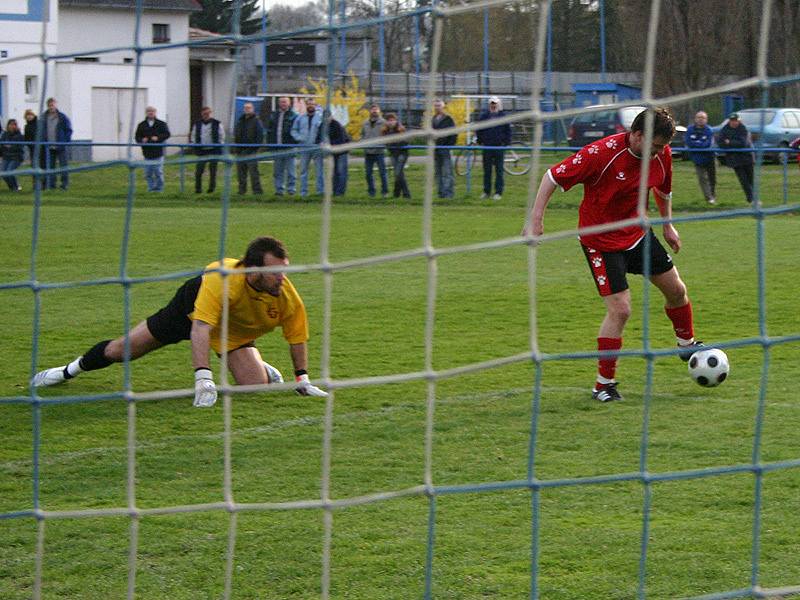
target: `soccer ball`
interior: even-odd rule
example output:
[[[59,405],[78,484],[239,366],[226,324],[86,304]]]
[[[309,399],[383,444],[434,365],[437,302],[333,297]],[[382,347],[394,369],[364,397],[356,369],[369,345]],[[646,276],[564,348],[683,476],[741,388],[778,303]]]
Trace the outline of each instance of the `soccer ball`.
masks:
[[[700,385],[706,387],[715,387],[721,383],[726,379],[730,369],[728,358],[722,350],[716,349],[707,349],[696,352],[692,355],[688,363],[688,370],[693,379]]]

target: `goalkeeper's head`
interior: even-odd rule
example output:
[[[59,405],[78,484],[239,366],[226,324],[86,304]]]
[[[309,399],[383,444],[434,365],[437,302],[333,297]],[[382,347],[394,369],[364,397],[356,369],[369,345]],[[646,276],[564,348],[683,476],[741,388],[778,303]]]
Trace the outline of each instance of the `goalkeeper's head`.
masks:
[[[282,242],[272,237],[258,237],[250,243],[241,262],[245,267],[277,267],[289,265],[288,254]],[[280,293],[281,287],[285,278],[285,272],[255,272],[247,274],[247,279],[250,285],[255,289],[277,297]]]
[[[642,154],[646,118],[648,111],[652,111],[653,117],[653,126],[652,141],[650,151],[651,158],[661,151],[670,143],[675,133],[675,123],[673,117],[666,108],[654,108],[642,111],[635,118],[631,126],[630,141],[631,150],[638,155]]]

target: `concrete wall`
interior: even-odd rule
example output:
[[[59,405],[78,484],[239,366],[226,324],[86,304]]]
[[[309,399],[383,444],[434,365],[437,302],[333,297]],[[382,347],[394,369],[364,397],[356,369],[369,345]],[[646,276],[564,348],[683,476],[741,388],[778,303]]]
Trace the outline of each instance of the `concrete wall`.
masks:
[[[88,57],[97,57],[100,63],[82,63],[91,67],[107,66],[104,72],[89,68],[86,72],[96,80],[119,81],[121,87],[132,87],[135,62],[126,64],[125,60],[135,61],[137,54],[131,49],[100,53],[98,49],[134,45],[135,12],[128,10],[76,8],[62,8],[59,17],[59,54],[77,54]],[[148,102],[155,105],[159,112],[159,116],[168,122],[174,139],[189,136],[189,52],[186,46],[142,53],[142,65],[160,68],[165,75],[160,79],[151,68],[147,76],[147,84],[140,83],[140,87],[148,87]],[[145,11],[142,17],[139,37],[141,46],[158,48],[159,44],[153,44],[152,27],[155,23],[169,25],[171,43],[188,41],[189,14],[181,13]],[[87,132],[91,138],[91,118],[86,112],[90,105],[81,105],[84,92],[69,91],[70,104],[60,103],[64,110],[70,109],[76,134]],[[91,88],[79,80],[71,85],[79,84],[85,90]],[[65,74],[71,71],[59,66],[59,71]],[[59,85],[68,83],[60,77]],[[142,69],[142,78],[147,69]]]
[[[46,37],[45,50],[49,55],[57,52],[58,32],[56,25],[58,18],[58,0],[0,0],[0,76],[3,80],[3,97],[0,106],[0,117],[5,127],[5,121],[9,118],[16,118],[21,124],[25,110],[31,109],[38,113],[42,99],[42,87],[45,77],[45,63],[37,56],[19,60],[23,56],[41,54],[43,27]],[[29,76],[36,77],[36,88],[32,94],[25,94],[25,79]],[[51,85],[53,70],[50,62],[49,73]]]

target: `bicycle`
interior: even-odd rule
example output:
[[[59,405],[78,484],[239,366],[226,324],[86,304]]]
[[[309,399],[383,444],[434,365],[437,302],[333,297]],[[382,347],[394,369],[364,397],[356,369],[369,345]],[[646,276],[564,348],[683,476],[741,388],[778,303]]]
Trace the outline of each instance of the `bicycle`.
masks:
[[[515,176],[527,174],[530,170],[531,166],[531,151],[525,143],[517,141],[505,147],[503,170],[508,174]],[[462,176],[474,170],[482,167],[482,151],[478,148],[465,148],[457,151],[455,159],[455,171],[457,175]],[[469,146],[478,146],[477,142],[474,138],[469,144]]]

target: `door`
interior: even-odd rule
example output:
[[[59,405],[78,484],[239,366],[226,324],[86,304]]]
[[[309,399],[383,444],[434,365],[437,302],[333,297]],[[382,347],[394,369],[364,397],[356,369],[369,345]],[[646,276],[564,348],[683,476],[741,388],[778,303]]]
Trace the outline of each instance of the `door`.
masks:
[[[146,102],[146,90],[142,89],[135,90],[131,88],[113,88],[93,87],[92,92],[92,139],[95,144],[92,148],[92,160],[97,161],[115,160],[127,158],[127,146],[103,145],[110,144],[127,143],[132,132],[130,126],[134,100],[136,100],[134,120],[134,125],[143,119]],[[134,158],[141,158],[137,149],[134,154]]]

